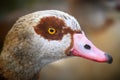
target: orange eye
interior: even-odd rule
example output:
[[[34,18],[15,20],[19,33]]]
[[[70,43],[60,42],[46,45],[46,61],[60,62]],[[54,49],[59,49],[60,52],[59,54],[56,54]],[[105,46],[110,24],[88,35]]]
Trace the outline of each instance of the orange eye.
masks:
[[[51,34],[55,34],[56,33],[56,29],[54,28],[48,28],[48,33]]]

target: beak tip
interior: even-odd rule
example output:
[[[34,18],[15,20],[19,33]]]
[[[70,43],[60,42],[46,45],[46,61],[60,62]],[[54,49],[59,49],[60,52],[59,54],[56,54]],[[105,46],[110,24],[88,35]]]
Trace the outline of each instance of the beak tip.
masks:
[[[105,53],[106,57],[108,58],[107,61],[110,65],[113,61],[113,59],[109,54]]]
[[[110,64],[113,62],[113,58],[111,57],[108,61],[109,65]]]

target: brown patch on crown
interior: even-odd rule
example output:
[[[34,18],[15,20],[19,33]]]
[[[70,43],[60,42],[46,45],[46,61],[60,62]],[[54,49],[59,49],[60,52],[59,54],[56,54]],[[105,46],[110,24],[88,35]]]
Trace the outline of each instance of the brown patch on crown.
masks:
[[[49,17],[45,17],[41,18],[40,23],[36,26],[34,28],[35,32],[46,39],[51,40],[61,40],[63,37],[63,35],[68,33],[72,34],[76,32],[81,32],[79,31],[73,31],[70,27],[66,27],[68,26],[66,25],[64,20],[56,17],[55,16],[51,16]],[[56,33],[54,34],[49,34],[48,32],[48,28],[52,28],[56,29]]]

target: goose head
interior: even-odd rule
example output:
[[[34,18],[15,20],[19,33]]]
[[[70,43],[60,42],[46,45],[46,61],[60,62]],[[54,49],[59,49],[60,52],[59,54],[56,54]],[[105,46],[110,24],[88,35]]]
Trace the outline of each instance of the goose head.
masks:
[[[2,65],[0,65],[0,67],[2,70],[4,76],[9,79],[14,80],[27,80],[33,78],[34,75],[38,73],[41,68],[42,67],[47,64],[54,61],[62,58],[66,56],[76,56],[85,58],[91,60],[99,62],[105,62],[112,63],[112,57],[105,52],[102,51],[95,47],[86,37],[84,33],[81,29],[79,24],[76,19],[72,16],[68,14],[61,11],[53,10],[47,10],[43,11],[40,11],[29,14],[22,17],[18,19],[11,29],[8,33],[5,40],[4,45],[2,52],[0,56],[0,61]]]

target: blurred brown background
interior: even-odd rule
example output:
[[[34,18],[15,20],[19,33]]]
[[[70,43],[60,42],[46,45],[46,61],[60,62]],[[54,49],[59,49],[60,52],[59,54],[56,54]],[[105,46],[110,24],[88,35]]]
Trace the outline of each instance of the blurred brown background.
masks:
[[[86,60],[86,59],[74,57],[61,60],[48,65],[43,68],[40,74],[42,80],[120,80],[120,54],[120,6],[120,0],[1,0],[0,3],[0,50],[2,49],[3,42],[6,35],[8,31],[19,17],[32,12],[42,10],[51,9],[55,9],[64,11],[69,13],[76,17],[87,36],[96,46],[112,55],[114,60],[112,64],[100,63],[98,63]]]

